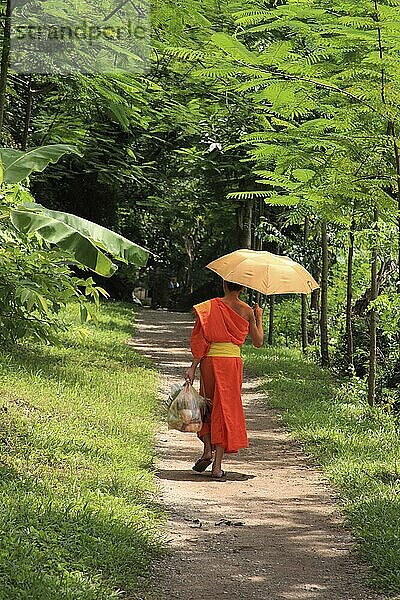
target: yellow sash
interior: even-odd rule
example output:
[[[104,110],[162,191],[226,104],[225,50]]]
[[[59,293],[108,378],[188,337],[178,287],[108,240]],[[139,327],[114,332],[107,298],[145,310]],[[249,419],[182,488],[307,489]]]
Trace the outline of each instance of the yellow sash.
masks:
[[[241,357],[241,350],[239,346],[230,342],[212,342],[208,351],[207,356],[212,357]]]

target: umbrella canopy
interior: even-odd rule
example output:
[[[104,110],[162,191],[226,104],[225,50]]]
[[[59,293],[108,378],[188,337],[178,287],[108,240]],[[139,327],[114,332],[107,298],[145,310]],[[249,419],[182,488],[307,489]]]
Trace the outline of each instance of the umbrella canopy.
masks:
[[[307,294],[320,287],[308,271],[290,258],[273,254],[265,251],[257,251],[241,249],[224,256],[208,264],[207,268],[215,272],[225,280],[243,285],[267,295],[297,293]]]

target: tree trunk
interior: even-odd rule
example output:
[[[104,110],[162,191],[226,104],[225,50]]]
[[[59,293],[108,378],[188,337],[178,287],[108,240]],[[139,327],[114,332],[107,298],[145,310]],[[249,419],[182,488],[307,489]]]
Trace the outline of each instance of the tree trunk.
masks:
[[[183,238],[185,248],[188,259],[187,269],[185,281],[185,289],[186,293],[191,294],[193,293],[193,269],[194,257],[193,248],[194,246],[193,241],[190,236],[185,235]]]
[[[375,403],[376,378],[377,356],[377,317],[376,310],[372,308],[369,315],[370,321],[370,344],[369,363],[368,386],[368,404],[372,407]],[[378,294],[377,267],[378,245],[378,210],[375,206],[373,222],[374,230],[374,241],[372,251],[371,274],[371,301],[373,301],[377,298]]]
[[[7,87],[10,54],[11,32],[11,24],[12,0],[7,0],[6,10],[4,22],[2,55],[1,60],[0,83],[0,143],[3,136],[3,130],[5,106]]]
[[[269,298],[269,317],[268,338],[268,343],[269,345],[273,345],[274,328],[274,318],[275,298],[272,294]]]
[[[308,311],[307,296],[304,294],[302,294],[301,299],[301,321],[302,343],[302,349],[304,353],[308,346]]]
[[[321,282],[321,309],[320,322],[321,344],[321,358],[323,366],[329,366],[328,331],[328,284],[329,262],[328,250],[327,227],[326,221],[322,221],[321,227],[322,259]]]
[[[32,110],[33,99],[32,84],[32,76],[30,74],[27,89],[27,94],[24,125],[24,130],[21,144],[21,148],[24,152],[27,149],[29,133],[29,129],[30,125]]]
[[[251,249],[255,250],[259,250],[260,248],[261,241],[258,230],[258,227],[260,223],[260,207],[258,202],[253,201],[252,214],[252,221],[253,225],[251,229],[251,238],[252,240],[251,245]]]
[[[318,288],[311,293],[310,302],[310,311],[311,321],[309,325],[308,336],[308,340],[310,344],[315,341],[317,337],[317,331],[319,328],[320,302],[320,289]],[[321,278],[320,265],[314,265],[312,273],[316,281],[320,282]]]
[[[320,295],[320,289],[316,289],[311,293],[311,297],[310,306],[311,310],[317,313],[319,313]],[[317,281],[320,279],[320,274],[316,275],[315,277]]]
[[[400,293],[400,161],[399,150],[397,142],[395,127],[393,123],[391,128],[393,139],[395,160],[396,170],[396,194],[398,214],[397,219],[397,224],[398,230],[397,234],[398,240],[398,265],[397,288],[397,292]]]
[[[354,353],[353,340],[352,317],[353,284],[353,271],[354,249],[355,229],[356,225],[354,217],[351,224],[349,240],[350,240],[348,252],[347,271],[347,288],[346,311],[346,354],[347,364],[353,371],[354,367]]]
[[[397,288],[397,292],[400,293],[400,159],[395,124],[394,120],[389,120],[387,131],[393,137],[393,146],[396,171],[396,182],[395,197],[397,200],[397,205],[398,213],[397,218],[398,236],[398,265]],[[376,29],[378,38],[378,43],[379,55],[381,63],[381,98],[383,105],[387,105],[386,94],[386,80],[384,64],[384,46],[382,40],[382,35],[381,16],[379,10],[378,1],[374,0],[375,13],[373,17],[377,25]]]
[[[302,349],[304,353],[308,346],[308,312],[307,295],[303,294],[301,298],[301,320],[302,342]],[[304,247],[303,256],[305,255],[309,232],[309,218],[306,216],[304,224],[304,232],[303,239]]]
[[[255,237],[254,245],[254,249],[257,251],[261,251],[263,246],[261,237],[258,233]],[[261,210],[259,205],[258,210],[256,215],[254,215],[256,221],[253,222],[255,226],[259,227],[260,223],[260,220]],[[259,305],[261,305],[261,298],[262,294],[258,291],[255,291],[254,294],[255,302]]]
[[[240,248],[251,249],[252,241],[252,227],[254,199],[247,199],[240,208],[238,212],[239,217],[238,221],[239,233],[239,244]]]

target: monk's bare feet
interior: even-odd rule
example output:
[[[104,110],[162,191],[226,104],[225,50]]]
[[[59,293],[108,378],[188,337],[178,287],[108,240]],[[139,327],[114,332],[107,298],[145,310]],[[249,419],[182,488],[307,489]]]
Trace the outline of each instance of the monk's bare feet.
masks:
[[[226,480],[226,473],[225,471],[221,469],[222,470],[216,471],[212,470],[211,477],[214,479],[222,480]]]

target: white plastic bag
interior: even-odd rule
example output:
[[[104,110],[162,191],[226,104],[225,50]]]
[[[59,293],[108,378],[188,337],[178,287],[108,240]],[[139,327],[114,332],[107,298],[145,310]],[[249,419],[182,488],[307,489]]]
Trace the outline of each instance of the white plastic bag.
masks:
[[[182,432],[191,432],[196,433],[200,431],[203,425],[203,419],[207,406],[206,400],[188,383],[180,386],[175,385],[172,387],[169,398],[170,402],[168,412],[167,420],[169,429],[176,429]]]

